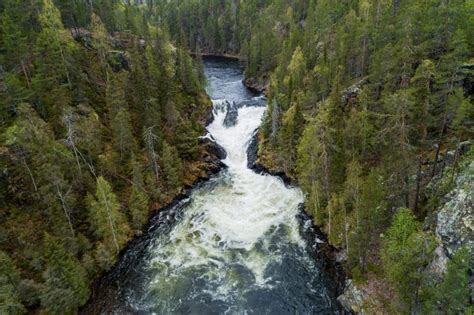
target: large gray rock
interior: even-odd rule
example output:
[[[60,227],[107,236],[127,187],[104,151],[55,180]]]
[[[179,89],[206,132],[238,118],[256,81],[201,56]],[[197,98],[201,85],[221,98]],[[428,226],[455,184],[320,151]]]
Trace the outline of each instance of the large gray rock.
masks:
[[[456,179],[455,187],[452,190],[445,198],[446,202],[438,213],[437,218],[436,234],[448,256],[452,256],[457,250],[466,245],[472,254],[474,254],[474,160],[467,165]]]
[[[444,248],[440,245],[435,250],[433,259],[428,267],[428,270],[435,275],[436,275],[440,276],[444,274],[447,269],[447,264],[449,259],[446,255]]]
[[[223,123],[225,127],[230,127],[234,126],[237,122],[238,116],[238,108],[233,101],[232,104],[227,101],[226,100],[226,105],[227,109],[226,116]]]
[[[356,99],[360,92],[363,85],[367,83],[367,78],[363,78],[356,83],[344,90],[341,96],[341,102],[342,106],[345,106],[349,103]]]
[[[347,279],[345,283],[345,287],[343,292],[337,299],[340,303],[343,308],[348,312],[352,312],[358,314],[366,314],[363,309],[364,300],[364,296],[362,292],[355,286],[351,279]]]
[[[224,148],[217,143],[213,138],[209,136],[208,138],[207,136],[205,137],[200,138],[200,143],[206,147],[207,152],[213,155],[219,159],[222,160],[226,158],[227,154]]]
[[[258,144],[259,146],[258,139],[258,135],[256,131],[250,140],[247,149],[247,164],[248,168],[252,169],[255,167],[258,156]]]

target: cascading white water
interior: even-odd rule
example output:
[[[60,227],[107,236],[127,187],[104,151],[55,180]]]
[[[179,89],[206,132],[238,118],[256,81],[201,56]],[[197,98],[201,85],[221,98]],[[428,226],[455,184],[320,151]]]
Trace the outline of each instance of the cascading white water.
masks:
[[[317,253],[313,232],[308,232],[309,220],[302,218],[298,208],[303,200],[302,192],[297,187],[288,187],[277,177],[255,173],[247,167],[247,147],[256,129],[260,126],[265,107],[244,105],[265,102],[250,94],[241,83],[242,72],[236,63],[210,61],[206,63],[206,72],[209,82],[208,92],[214,100],[214,120],[207,128],[209,136],[225,149],[227,155],[223,162],[228,166],[207,183],[191,193],[190,197],[162,216],[175,216],[176,220],[159,221],[164,229],[150,229],[148,237],[127,252],[111,277],[116,284],[108,294],[118,299],[115,306],[108,307],[118,313],[161,314],[282,314],[309,313],[338,314],[334,286],[322,271],[324,263]],[[238,112],[236,120],[226,127],[224,123],[229,109]]]

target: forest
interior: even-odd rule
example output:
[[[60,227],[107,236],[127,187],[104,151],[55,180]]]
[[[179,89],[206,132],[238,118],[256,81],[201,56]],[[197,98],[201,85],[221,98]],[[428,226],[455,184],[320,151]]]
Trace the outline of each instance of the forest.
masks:
[[[258,163],[270,172],[285,174],[305,192],[305,209],[344,256],[342,264],[348,277],[373,297],[365,306],[365,313],[410,314],[473,314],[474,252],[472,221],[474,110],[474,2],[470,0],[192,0],[175,1],[159,0],[4,0],[0,2],[0,248],[0,313],[15,314],[38,311],[42,314],[75,314],[89,298],[92,281],[113,265],[127,241],[140,234],[152,210],[160,208],[210,169],[206,148],[198,142],[212,105],[204,90],[205,82],[201,55],[234,56],[242,60],[247,87],[264,92],[269,102],[259,137]],[[451,192],[462,189],[472,198],[465,219],[472,228],[448,255],[444,273],[435,274],[429,269],[439,247],[436,219]]]
[[[34,1],[8,0],[0,2],[0,114],[1,164],[0,187],[0,314],[20,314],[37,309],[46,314],[74,314],[89,298],[92,281],[115,263],[119,252],[132,237],[139,234],[152,211],[165,205],[184,188],[207,172],[212,166],[202,158],[208,154],[199,142],[211,105],[202,87],[202,72],[185,47],[172,44],[166,31],[148,21],[142,9],[124,5],[118,1]]]

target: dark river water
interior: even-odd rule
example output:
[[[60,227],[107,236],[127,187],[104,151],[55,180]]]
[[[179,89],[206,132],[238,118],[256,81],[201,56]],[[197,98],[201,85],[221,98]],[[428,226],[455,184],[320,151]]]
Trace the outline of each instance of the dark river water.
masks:
[[[205,60],[205,69],[208,80],[207,90],[214,103],[214,121],[207,127],[208,135],[226,150],[227,155],[223,162],[228,166],[210,180],[193,189],[189,197],[178,202],[162,211],[152,219],[150,226],[143,236],[133,241],[115,267],[101,279],[90,302],[83,310],[84,314],[329,314],[340,314],[340,309],[336,300],[337,282],[328,270],[328,264],[321,252],[320,243],[310,221],[301,211],[303,195],[299,188],[286,186],[280,178],[254,172],[247,167],[247,147],[265,112],[265,99],[248,91],[242,84],[243,74],[238,62],[218,59]]]

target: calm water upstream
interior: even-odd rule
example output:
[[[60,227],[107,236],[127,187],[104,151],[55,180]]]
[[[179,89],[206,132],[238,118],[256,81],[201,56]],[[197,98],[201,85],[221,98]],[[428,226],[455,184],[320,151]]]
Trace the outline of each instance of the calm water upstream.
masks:
[[[91,302],[97,306],[85,309],[99,313],[166,314],[339,314],[339,308],[335,298],[336,284],[322,271],[325,263],[319,252],[315,234],[311,232],[310,221],[302,215],[299,206],[303,201],[302,192],[298,188],[286,186],[280,178],[255,173],[247,167],[247,146],[254,132],[259,126],[265,110],[265,99],[249,92],[241,83],[243,73],[237,62],[225,60],[205,60],[205,69],[209,84],[207,90],[214,102],[214,121],[207,127],[208,135],[226,150],[228,156],[222,161],[228,166],[209,181],[193,190],[190,197],[157,215],[145,236],[128,248],[118,265],[105,277],[97,295]]]

